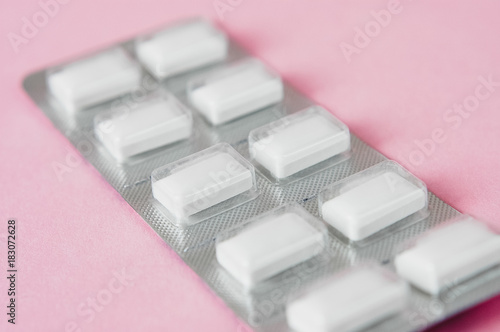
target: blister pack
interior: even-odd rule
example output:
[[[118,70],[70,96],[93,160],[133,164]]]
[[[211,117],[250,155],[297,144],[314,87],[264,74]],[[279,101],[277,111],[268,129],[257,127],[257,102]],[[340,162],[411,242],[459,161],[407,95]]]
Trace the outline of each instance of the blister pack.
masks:
[[[414,331],[421,330],[500,293],[500,236],[472,218],[462,215],[427,190],[425,184],[397,163],[390,161],[356,137],[334,114],[334,110],[326,110],[296,91],[275,72],[227,37],[223,30],[202,19],[194,19],[170,25],[158,32],[126,41],[99,52],[30,75],[23,81],[26,92],[61,132],[78,148],[85,146],[84,156],[131,206],[227,304],[250,326],[259,331]]]

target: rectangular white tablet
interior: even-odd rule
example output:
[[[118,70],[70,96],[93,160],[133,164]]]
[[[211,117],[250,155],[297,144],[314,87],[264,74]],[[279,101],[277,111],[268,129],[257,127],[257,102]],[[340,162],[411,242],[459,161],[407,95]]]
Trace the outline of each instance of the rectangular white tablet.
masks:
[[[280,77],[272,73],[259,61],[255,59],[247,59],[213,71],[203,77],[192,80],[189,84],[188,93],[188,97],[190,102],[208,121],[214,125],[222,124],[277,103],[281,101],[283,97],[283,85]]]
[[[231,236],[218,242],[216,246],[216,254],[218,262],[235,278],[247,288],[251,288],[255,284],[282,272],[289,268],[307,260],[321,252],[325,246],[326,230],[323,224],[298,205],[288,205],[264,214],[253,219],[247,225]]]
[[[251,164],[243,159],[229,144],[221,143],[212,147],[155,170],[152,174],[152,189],[154,198],[176,218],[179,224],[188,223],[188,217],[250,190],[255,190],[256,186],[254,170]]]
[[[500,264],[500,236],[489,230],[487,226],[467,216],[464,219],[432,231],[420,239],[414,247],[398,255],[395,260],[395,264],[398,274],[409,281],[414,285],[424,291],[431,294],[437,294],[441,291],[455,286],[459,283],[496,265]]]
[[[287,177],[325,160],[347,151],[350,149],[350,136],[348,128],[324,109],[318,106],[314,106],[300,112],[288,116],[252,131],[249,136],[249,143],[250,153],[253,159],[268,170],[276,178],[283,178]]]
[[[147,37],[138,39],[135,46],[137,56],[140,61],[150,73],[158,79],[161,79],[220,61],[226,58],[227,54],[228,44],[227,38],[224,33],[217,29],[207,21],[203,20],[193,20],[191,21],[182,23]]]
[[[66,110],[72,111],[86,108],[117,97],[132,91],[140,86],[142,75],[140,65],[133,60],[122,47],[117,47],[55,69],[48,73],[47,80],[48,88],[50,92]]]
[[[383,270],[365,267],[355,267],[341,273],[328,282],[305,293],[288,304],[286,314],[288,325],[291,330],[298,332],[339,332],[356,331],[368,328],[372,325],[401,313],[407,306],[409,294],[408,286],[404,281],[393,278]]]
[[[323,199],[320,204],[321,214],[324,220],[351,240],[356,241],[363,239],[426,207],[427,203],[427,191],[423,184],[409,173],[403,176],[404,169],[400,168],[399,175],[397,170],[383,169],[387,165],[399,165],[390,162],[380,164],[353,176],[356,184],[350,184],[350,177],[333,186],[339,186],[346,184],[345,188],[336,193],[330,198]],[[420,185],[414,184],[418,181]]]
[[[172,96],[167,96],[163,97],[158,97],[139,103],[133,110],[129,110],[119,113],[103,113],[96,117],[95,131],[96,135],[102,143],[115,158],[121,162],[132,156],[163,146],[189,138],[192,132],[192,117],[189,110],[184,107],[177,99]]]

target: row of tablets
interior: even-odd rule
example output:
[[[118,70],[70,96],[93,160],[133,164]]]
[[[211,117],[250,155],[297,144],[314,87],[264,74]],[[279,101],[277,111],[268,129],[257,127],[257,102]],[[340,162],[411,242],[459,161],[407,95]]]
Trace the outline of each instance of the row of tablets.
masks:
[[[331,280],[321,282],[292,297],[287,306],[286,313],[288,324],[293,330],[299,332],[322,331],[356,331],[404,313],[410,306],[410,290],[407,282],[427,293],[436,295],[455,286],[468,279],[500,264],[500,236],[494,233],[483,224],[465,216],[458,220],[432,231],[420,238],[414,246],[398,254],[395,259],[396,275],[378,265],[357,266],[335,275]],[[216,246],[216,256],[219,263],[228,273],[248,289],[255,287],[259,283],[321,253],[326,247],[326,231],[325,226],[297,204],[283,206],[255,218],[241,226],[218,236]]]
[[[322,252],[326,245],[326,230],[323,224],[298,205],[289,204],[252,219],[236,229],[228,231],[218,236],[216,248],[218,262],[234,277],[249,290],[260,282],[281,272]],[[445,288],[461,282],[500,263],[500,236],[493,232],[485,225],[467,216],[463,216],[458,220],[436,229],[421,237],[413,247],[396,256],[395,265],[399,275],[408,280],[417,287],[430,294],[437,294]],[[281,234],[279,238],[274,235]]]
[[[51,70],[47,77],[47,85],[50,92],[66,110],[72,111],[85,109],[139,89],[142,82],[142,66],[158,80],[224,60],[227,55],[227,40],[224,34],[204,21],[194,21],[171,28],[144,39],[137,39],[135,45],[135,59],[121,46]],[[228,65],[192,79],[188,84],[188,97],[191,104],[197,110],[213,125],[219,125],[280,102],[283,98],[283,84],[279,76],[273,73],[258,60],[249,58]],[[167,108],[171,118],[182,117],[183,113],[178,106],[164,103],[162,107]],[[151,110],[151,118],[159,116],[158,121],[168,121]],[[182,125],[189,126],[189,119],[185,118]],[[115,139],[127,139],[127,137],[118,137]],[[144,131],[150,128],[137,128]],[[145,109],[151,105],[143,105]],[[153,131],[149,136],[155,136]],[[178,136],[177,140],[185,138]]]
[[[134,52],[138,62],[127,53],[121,46],[51,70],[48,74],[47,84],[51,92],[68,111],[84,109],[133,91],[140,87],[142,75],[141,65],[159,81],[165,78],[224,60],[227,56],[228,48],[228,40],[225,34],[214,27],[209,22],[202,20],[192,20],[172,27],[152,35],[135,40]],[[200,99],[218,97],[210,93],[221,94],[220,87],[212,87],[212,91],[200,92]],[[221,100],[210,100],[217,102],[225,102]],[[222,88],[227,84],[222,83]]]
[[[179,226],[188,226],[235,207],[257,197],[259,189],[257,185],[253,165],[228,144],[221,143],[155,170],[151,174],[153,197],[158,201],[170,220]],[[318,195],[319,213],[327,223],[351,241],[361,241],[402,220],[421,220],[427,211],[427,191],[424,184],[395,162],[386,161],[324,188]],[[302,166],[326,157],[331,157],[333,153],[337,152],[335,144],[328,150],[315,149],[311,146],[302,148],[301,144],[296,144],[297,151],[311,156],[303,160]],[[275,142],[283,143],[283,149],[279,151],[275,148],[261,147],[262,151],[274,151],[275,157],[286,148],[292,149],[293,145],[288,146],[288,141],[280,142],[280,135],[287,128],[276,131],[277,139],[273,139],[269,135],[267,143],[272,146]],[[265,162],[274,167],[287,167],[288,163],[278,162],[270,156]],[[302,131],[303,143],[316,133]],[[297,158],[290,164],[295,167],[302,159]],[[301,132],[301,123],[297,123],[297,132]]]

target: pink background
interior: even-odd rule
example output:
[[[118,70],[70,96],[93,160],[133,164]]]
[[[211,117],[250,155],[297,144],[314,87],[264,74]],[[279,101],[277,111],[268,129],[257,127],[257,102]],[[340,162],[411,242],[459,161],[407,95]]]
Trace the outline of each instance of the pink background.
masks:
[[[387,156],[400,162],[426,182],[430,190],[459,210],[500,226],[500,86],[455,127],[443,119],[449,108],[474,94],[479,75],[500,82],[500,44],[498,40],[500,1],[400,1],[401,11],[347,63],[339,43],[353,43],[355,29],[373,20],[369,11],[387,9],[388,0],[357,2],[352,1],[244,0],[219,0],[232,5],[232,10],[219,17],[212,1],[163,1],[143,0],[69,1],[30,39],[15,52],[9,41],[9,33],[21,34],[24,16],[30,20],[41,8],[37,0],[19,1],[2,1],[0,8],[1,61],[0,102],[1,163],[0,176],[0,267],[5,270],[6,220],[15,217],[18,222],[18,313],[16,331],[70,331],[73,323],[83,331],[247,331],[246,327],[235,316],[98,174],[89,163],[72,160],[77,152],[22,91],[22,77],[33,71],[156,28],[177,19],[197,15],[205,15],[219,21],[234,38],[277,70],[295,86],[346,122],[354,133]],[[500,296],[436,327],[433,331],[500,331]],[[104,296],[115,280],[113,273],[124,270],[134,280],[125,282],[107,304],[94,310],[95,316],[81,314],[88,297]],[[426,156],[419,152],[415,140],[421,142],[431,137],[435,129],[445,135]],[[15,331],[6,321],[5,308],[7,283],[0,277],[1,331]],[[65,163],[68,158],[73,161],[71,169],[60,181],[52,168],[53,163]]]

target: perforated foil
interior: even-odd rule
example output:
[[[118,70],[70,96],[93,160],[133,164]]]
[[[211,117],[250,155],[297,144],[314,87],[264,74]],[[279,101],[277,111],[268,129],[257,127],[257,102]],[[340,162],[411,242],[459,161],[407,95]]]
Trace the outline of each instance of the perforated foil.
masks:
[[[314,103],[285,83],[285,97],[282,103],[217,127],[211,126],[193,109],[195,136],[187,141],[153,151],[134,158],[123,164],[118,164],[97,140],[94,133],[93,118],[97,114],[115,107],[135,107],[146,95],[165,88],[190,108],[186,98],[186,84],[189,78],[221,65],[217,64],[158,83],[148,73],[144,74],[142,87],[133,93],[109,102],[75,114],[67,114],[48,93],[45,80],[46,73],[50,68],[30,74],[24,81],[24,87],[27,93],[53,123],[130,205],[226,303],[235,313],[257,331],[288,331],[283,311],[291,292],[302,289],[317,280],[331,275],[347,267],[368,261],[377,262],[394,271],[393,260],[403,244],[437,225],[454,217],[460,213],[429,192],[429,217],[402,229],[396,227],[385,231],[379,239],[363,246],[350,245],[330,234],[328,249],[316,258],[288,270],[275,277],[272,281],[251,293],[244,292],[235,280],[228,276],[218,264],[215,258],[215,236],[221,232],[242,223],[247,219],[270,210],[287,202],[297,202],[318,218],[317,194],[324,187],[387,159],[352,134],[352,153],[349,159],[315,174],[283,186],[273,184],[260,173],[256,174],[260,194],[256,199],[188,228],[180,229],[169,222],[153,203],[150,176],[154,169],[221,142],[227,142],[245,157],[249,158],[247,136],[251,130],[287,115],[304,109]],[[400,317],[385,321],[369,328],[374,331],[413,331],[422,330],[495,295],[500,293],[500,268],[494,268],[460,284],[450,285],[449,289],[438,297],[427,295],[415,288],[411,289],[411,307]],[[250,55],[232,41],[226,64]],[[133,55],[133,39],[121,44]]]

